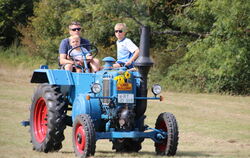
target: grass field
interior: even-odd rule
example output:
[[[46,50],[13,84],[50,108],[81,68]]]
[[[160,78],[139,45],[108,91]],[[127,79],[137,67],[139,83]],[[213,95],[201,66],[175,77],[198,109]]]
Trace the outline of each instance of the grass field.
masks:
[[[215,94],[192,94],[165,92],[162,94],[165,98],[164,102],[150,101],[146,113],[147,117],[145,123],[153,128],[157,116],[162,112],[171,112],[176,116],[179,127],[179,143],[176,158],[201,158],[205,157],[212,158],[245,158],[250,157],[250,97],[221,95]],[[19,123],[23,120],[27,120],[29,116],[29,106],[31,102],[31,98],[35,85],[28,83],[33,71],[24,70],[20,67],[15,70],[7,67],[0,64],[0,158],[68,158],[75,157],[72,146],[71,137],[71,127],[68,127],[65,132],[65,139],[63,142],[63,147],[59,152],[46,154],[33,151],[32,146],[30,142],[29,127],[22,127]],[[125,154],[119,154],[112,151],[112,144],[107,140],[97,141],[97,145],[95,157],[117,157],[145,158],[156,157],[154,150],[154,143],[150,140],[145,140],[142,145],[142,149],[139,153]]]

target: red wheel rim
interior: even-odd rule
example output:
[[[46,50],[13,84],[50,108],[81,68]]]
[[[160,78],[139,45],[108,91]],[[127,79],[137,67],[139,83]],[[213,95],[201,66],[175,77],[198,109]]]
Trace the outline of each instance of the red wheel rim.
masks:
[[[167,142],[167,138],[161,143],[157,143],[156,146],[159,150],[159,151],[164,152],[166,150]],[[158,125],[156,128],[158,129],[162,129],[163,131],[167,132],[167,127],[164,120],[162,120]]]
[[[34,131],[36,140],[40,143],[43,142],[46,136],[47,130],[47,110],[46,103],[44,99],[44,98],[40,97],[36,103],[34,113]]]
[[[84,130],[82,125],[78,123],[76,126],[74,138],[75,140],[75,145],[79,153],[83,153],[84,149],[85,149],[86,141],[86,134]]]

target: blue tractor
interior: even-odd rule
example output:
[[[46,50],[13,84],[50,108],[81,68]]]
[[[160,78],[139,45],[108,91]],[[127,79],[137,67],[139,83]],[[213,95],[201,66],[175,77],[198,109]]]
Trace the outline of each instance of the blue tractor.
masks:
[[[31,142],[34,150],[47,153],[53,151],[57,151],[61,149],[64,138],[64,131],[67,126],[73,126],[72,137],[73,145],[76,156],[84,158],[95,154],[96,141],[100,139],[109,139],[113,144],[113,149],[119,152],[138,152],[141,148],[141,144],[145,138],[151,138],[155,143],[155,150],[157,154],[172,156],[176,154],[178,142],[178,126],[174,115],[166,112],[160,114],[156,120],[154,129],[144,124],[145,114],[147,106],[147,100],[162,100],[162,97],[157,95],[161,92],[161,88],[157,83],[152,87],[153,97],[147,97],[148,90],[147,85],[147,75],[153,63],[149,56],[149,42],[150,28],[145,26],[141,28],[140,55],[135,64],[137,70],[129,70],[125,67],[119,68],[113,68],[112,65],[116,60],[110,56],[103,59],[105,63],[102,70],[95,73],[89,73],[88,65],[86,63],[83,69],[84,73],[77,73],[64,70],[54,69],[50,69],[46,66],[42,66],[33,72],[31,83],[39,83],[39,84],[32,98],[32,103],[30,109],[30,116],[29,121],[24,121],[24,125],[30,125]],[[97,48],[95,47],[86,53],[97,53]],[[82,52],[83,59],[85,59],[86,52]]]

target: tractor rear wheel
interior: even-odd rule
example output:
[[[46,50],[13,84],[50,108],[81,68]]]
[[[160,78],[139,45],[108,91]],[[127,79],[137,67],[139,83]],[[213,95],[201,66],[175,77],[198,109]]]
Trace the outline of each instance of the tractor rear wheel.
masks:
[[[160,143],[155,143],[155,150],[158,155],[162,155],[173,156],[176,154],[178,143],[178,136],[179,132],[178,131],[178,127],[176,119],[174,115],[170,113],[168,113],[164,112],[166,113],[161,113],[158,117],[155,124],[155,128],[158,129],[162,130],[166,132],[167,132],[167,138]]]
[[[76,156],[79,157],[84,158],[88,156],[92,156],[95,154],[96,142],[94,125],[89,115],[85,114],[83,114],[77,116],[73,124],[73,133],[72,131],[73,137],[73,145]]]
[[[58,86],[53,86],[46,84],[42,84],[37,87],[32,99],[32,103],[30,109],[30,126],[31,142],[33,145],[33,149],[42,152],[59,151],[62,147],[62,142],[64,139],[64,130],[66,127],[65,123],[67,106],[65,102]]]

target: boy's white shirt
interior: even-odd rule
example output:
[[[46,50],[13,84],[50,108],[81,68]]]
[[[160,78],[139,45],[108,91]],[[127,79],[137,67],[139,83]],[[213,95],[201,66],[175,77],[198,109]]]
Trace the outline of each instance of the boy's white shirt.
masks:
[[[131,40],[125,37],[124,39],[119,41],[119,40],[115,43],[117,43],[117,57],[118,61],[124,62],[125,63],[132,57],[134,52],[138,49],[139,49]]]

